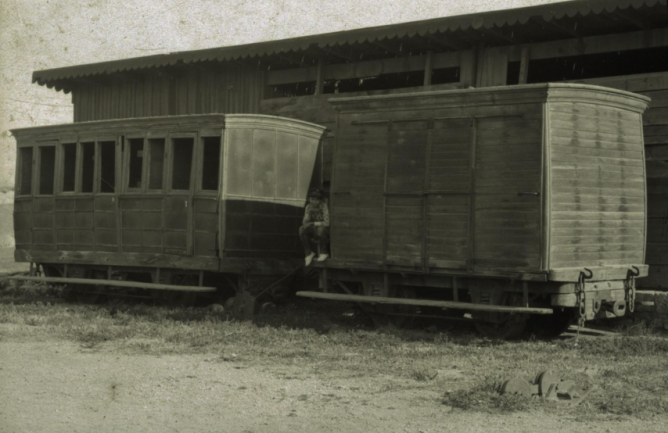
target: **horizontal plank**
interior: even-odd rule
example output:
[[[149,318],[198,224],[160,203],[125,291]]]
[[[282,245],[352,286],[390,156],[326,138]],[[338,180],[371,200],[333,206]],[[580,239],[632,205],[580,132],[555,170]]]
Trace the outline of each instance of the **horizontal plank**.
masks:
[[[641,145],[638,145],[635,150],[618,150],[598,148],[569,146],[565,144],[565,146],[553,144],[552,149],[552,155],[561,154],[583,155],[624,159],[643,161],[643,150]]]
[[[632,160],[624,158],[620,158],[599,156],[595,156],[578,154],[556,153],[551,153],[551,160],[553,163],[558,162],[570,162],[588,164],[622,166],[627,166],[644,167],[644,162],[642,159]]]
[[[130,281],[108,280],[97,279],[75,278],[49,277],[38,277],[23,276],[19,277],[10,277],[9,279],[26,281],[45,282],[60,284],[74,284],[97,285],[119,287],[138,288],[156,290],[184,291],[199,292],[213,292],[217,290],[215,287],[199,286],[185,286],[165,284],[146,283]]]
[[[598,239],[602,238],[606,239],[611,236],[634,236],[641,239],[644,239],[644,229],[642,225],[636,225],[638,226],[626,227],[602,228],[597,227],[591,228],[574,227],[558,228],[551,228],[551,239],[555,239],[559,237],[571,238],[575,238],[579,239],[587,236]]]
[[[625,188],[604,188],[582,187],[578,186],[574,187],[564,186],[554,187],[552,193],[576,196],[582,195],[580,196],[622,197],[642,197],[645,195],[644,188],[640,189],[635,187]]]
[[[640,128],[640,115],[636,113],[634,116],[628,116],[632,113],[628,111],[626,116],[622,115],[623,110],[616,110],[621,115],[616,117],[590,113],[574,112],[567,113],[556,110],[551,110],[550,117],[550,123],[561,122],[572,124],[577,129],[590,130],[587,128],[601,128],[609,130],[631,130]],[[614,111],[608,111],[608,114],[614,114]]]
[[[611,141],[619,141],[624,140],[629,142],[642,141],[642,130],[639,122],[632,126],[620,127],[611,126],[603,123],[593,122],[581,122],[565,121],[557,119],[550,119],[550,130],[552,135],[565,136],[567,137],[572,136],[587,138],[598,135],[606,137]]]
[[[598,179],[606,181],[623,181],[627,180],[640,181],[644,181],[645,177],[640,170],[632,172],[626,171],[590,170],[592,169],[579,168],[552,167],[552,178],[567,179]]]
[[[636,220],[645,220],[645,212],[570,212],[566,211],[562,212],[554,211],[551,214],[553,220],[627,220],[631,221]]]
[[[563,220],[555,219],[551,220],[551,225],[552,229],[559,228],[575,228],[590,229],[594,230],[599,229],[630,228],[636,228],[644,226],[643,220],[627,220],[612,218],[614,219],[589,219]]]
[[[587,205],[591,204],[614,205],[637,205],[645,203],[645,196],[612,196],[590,195],[579,194],[579,195],[556,193],[551,194],[551,202],[554,204],[580,204]]]
[[[643,125],[664,125],[668,124],[668,107],[663,107],[659,108],[653,108],[647,111],[643,116]]]
[[[580,203],[553,203],[550,210],[558,212],[564,211],[581,212],[644,212],[645,208],[644,204],[634,205],[622,205],[612,204],[608,205],[604,204],[587,204],[585,201],[584,204]]]
[[[567,124],[563,123],[550,124],[550,137],[556,137],[573,138],[589,140],[600,140],[614,143],[637,144],[642,142],[642,137],[640,134],[640,128],[638,128],[638,133],[624,134],[617,132],[612,132],[603,130],[599,131],[591,131],[578,129],[574,129],[572,125]]]
[[[586,258],[575,257],[571,256],[572,260],[550,260],[550,269],[565,268],[577,268],[597,266],[606,267],[606,266],[621,265],[628,266],[642,264],[643,260],[639,257],[608,258],[604,259]]]
[[[470,310],[473,311],[508,312],[532,314],[552,314],[552,308],[534,308],[512,307],[488,305],[449,301],[440,301],[421,299],[393,298],[374,296],[348,295],[328,293],[300,291],[302,292],[297,292],[297,296],[350,302],[362,302],[380,304],[409,305]]]
[[[642,262],[643,256],[642,251],[606,251],[602,252],[583,252],[579,253],[575,252],[557,253],[551,253],[550,257],[552,266],[557,267],[563,266],[566,263],[574,261],[583,261],[582,266],[587,264],[583,262],[594,261],[594,262],[621,259],[629,260],[630,263]]]
[[[553,176],[552,181],[552,186],[553,190],[558,191],[563,187],[570,188],[580,187],[581,188],[602,188],[609,189],[632,190],[644,191],[645,187],[644,179],[622,179],[618,180],[610,179],[602,179],[580,178],[573,179],[571,178],[562,178]]]
[[[619,165],[614,162],[609,164],[607,163],[600,163],[599,161],[591,162],[584,162],[578,161],[575,157],[570,161],[551,161],[551,169],[563,169],[588,170],[593,171],[602,170],[606,172],[625,173],[641,174],[644,178],[645,168],[643,165],[629,166]]]
[[[550,141],[553,146],[567,146],[583,148],[591,148],[615,150],[634,151],[642,151],[642,141],[637,140],[632,143],[622,142],[616,140],[596,139],[592,139],[580,138],[571,136],[567,137],[559,136],[552,136]]]
[[[595,245],[601,248],[605,248],[606,245],[617,244],[639,245],[640,245],[641,250],[644,243],[644,237],[641,235],[617,235],[613,234],[609,235],[604,235],[594,232],[586,235],[551,236],[551,244],[554,249],[555,246],[572,245]]]
[[[581,244],[573,245],[575,244],[553,245],[550,250],[552,254],[559,253],[581,253],[604,252],[630,252],[638,254],[642,254],[644,250],[644,245],[643,242],[632,244],[627,243],[613,244]]]
[[[640,114],[624,110],[606,107],[599,105],[595,105],[577,102],[570,103],[566,102],[561,102],[557,103],[551,103],[549,106],[550,114],[559,115],[565,114],[585,116],[594,118],[619,119],[638,122]]]

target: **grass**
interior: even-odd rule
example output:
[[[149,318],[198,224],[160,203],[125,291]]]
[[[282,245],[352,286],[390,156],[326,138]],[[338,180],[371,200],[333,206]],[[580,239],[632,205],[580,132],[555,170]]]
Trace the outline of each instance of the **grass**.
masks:
[[[5,285],[0,291],[0,330],[3,339],[24,340],[34,338],[75,342],[86,351],[109,351],[150,355],[173,354],[211,354],[219,361],[240,365],[308,365],[312,374],[335,374],[342,379],[373,375],[441,391],[443,404],[455,410],[471,412],[562,411],[586,418],[593,416],[649,417],[668,413],[668,339],[637,328],[616,337],[581,337],[577,344],[573,338],[550,341],[501,342],[482,338],[469,327],[439,328],[434,332],[388,328],[374,330],[366,317],[348,305],[302,300],[281,307],[276,313],[260,316],[250,323],[231,320],[224,314],[211,308],[168,308],[137,303],[129,304],[112,301],[98,306],[67,303],[58,289],[41,286],[12,287]],[[563,378],[589,384],[596,388],[578,408],[567,408],[535,398],[501,395],[497,391],[500,383],[515,376],[530,380],[546,368],[558,372]]]

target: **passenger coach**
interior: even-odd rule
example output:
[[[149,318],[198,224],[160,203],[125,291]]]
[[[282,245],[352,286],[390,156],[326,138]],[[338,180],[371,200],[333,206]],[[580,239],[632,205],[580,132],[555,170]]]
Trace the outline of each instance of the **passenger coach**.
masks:
[[[98,279],[101,286],[154,289],[159,296],[194,299],[188,293],[218,291],[223,300],[238,291],[261,287],[293,270],[299,263],[301,244],[295,235],[301,223],[308,188],[319,184],[319,147],[324,128],[302,121],[271,116],[240,115],[200,115],[90,122],[12,130],[18,144],[15,211],[16,261],[36,264],[46,275],[35,279],[79,284],[74,287],[88,299],[94,299],[101,289],[90,285]]]

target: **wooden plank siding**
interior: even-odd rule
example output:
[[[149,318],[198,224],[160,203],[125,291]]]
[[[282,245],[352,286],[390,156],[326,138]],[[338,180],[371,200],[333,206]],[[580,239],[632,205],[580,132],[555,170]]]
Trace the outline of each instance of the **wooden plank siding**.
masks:
[[[230,63],[217,69],[199,69],[191,68],[181,71],[170,71],[169,74],[159,71],[154,71],[145,75],[136,75],[131,80],[112,76],[99,84],[90,83],[80,84],[73,90],[74,122],[177,115],[219,113],[259,113],[259,106],[264,94],[264,72],[252,69],[247,69]]]
[[[551,208],[552,230],[551,235],[550,262],[551,268],[617,265],[644,262],[645,206],[645,190],[641,114],[619,109],[584,103],[552,103],[549,108],[552,204]]]
[[[588,84],[592,84],[634,92],[652,98],[650,104],[643,116],[643,133],[646,160],[645,173],[647,181],[647,237],[645,263],[649,265],[649,276],[638,280],[637,286],[641,288],[668,288],[668,72],[643,74],[629,76],[609,77],[584,80],[578,81]],[[636,175],[640,176],[640,170],[635,169]],[[625,235],[628,231],[622,231],[620,235]]]

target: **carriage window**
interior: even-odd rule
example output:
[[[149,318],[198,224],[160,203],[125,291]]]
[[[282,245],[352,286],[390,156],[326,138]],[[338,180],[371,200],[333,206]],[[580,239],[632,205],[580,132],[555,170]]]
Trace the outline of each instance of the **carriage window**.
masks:
[[[144,148],[144,139],[129,139],[129,175],[128,188],[141,188]]]
[[[220,137],[206,137],[202,139],[203,148],[202,185],[202,190],[210,190],[214,191],[218,190],[220,163]]]
[[[149,178],[149,189],[163,189],[163,169],[164,165],[165,143],[165,139],[149,139],[150,155]]]
[[[47,147],[40,147],[40,171],[39,194],[48,195],[53,194],[54,186],[55,162],[55,146],[49,146]]]
[[[20,158],[21,162],[20,169],[20,195],[30,195],[32,192],[32,171],[33,147],[25,147],[20,149]]]
[[[172,189],[177,190],[186,190],[190,189],[190,181],[193,147],[193,138],[180,138],[178,139],[173,139]]]
[[[111,141],[104,142],[100,142],[100,192],[105,193],[111,193],[115,192],[115,142]]]
[[[86,142],[81,144],[82,160],[82,169],[81,192],[84,193],[93,193],[95,158],[95,142]]]
[[[63,153],[63,177],[62,192],[75,192],[76,157],[76,143],[67,143],[62,145]]]

